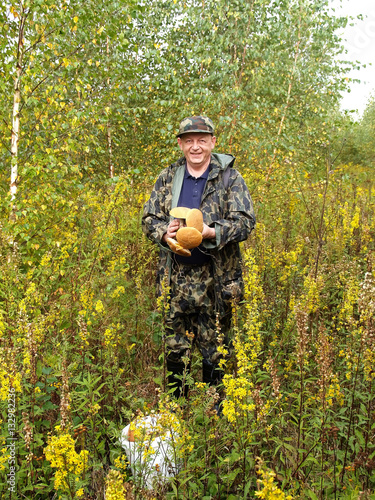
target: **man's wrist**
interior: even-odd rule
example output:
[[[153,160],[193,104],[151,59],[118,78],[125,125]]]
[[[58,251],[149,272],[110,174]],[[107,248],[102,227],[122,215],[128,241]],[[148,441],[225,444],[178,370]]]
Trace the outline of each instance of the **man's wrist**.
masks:
[[[210,234],[209,238],[211,239],[215,239],[216,237],[216,232],[215,228],[210,228]]]
[[[215,228],[212,228],[206,225],[204,225],[204,229],[202,233],[203,239],[215,239],[216,237],[216,232]]]

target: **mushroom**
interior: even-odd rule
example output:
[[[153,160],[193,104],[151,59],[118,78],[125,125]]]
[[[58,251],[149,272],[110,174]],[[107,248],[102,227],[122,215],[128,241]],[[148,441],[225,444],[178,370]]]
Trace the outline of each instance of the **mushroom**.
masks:
[[[185,207],[175,207],[170,211],[170,215],[175,218],[180,220],[180,227],[184,225],[184,221],[186,220],[186,216],[190,209]]]
[[[135,442],[135,433],[134,429],[129,429],[128,434],[128,441],[131,442]]]
[[[191,256],[190,248],[191,249],[199,246],[202,241],[203,221],[203,213],[198,209],[191,209],[184,207],[175,207],[170,211],[170,215],[180,220],[180,227],[176,234],[176,240],[172,238],[167,238],[167,243],[173,252],[186,257]]]
[[[187,249],[191,249],[196,247],[200,245],[202,241],[202,234],[196,228],[192,227],[182,227],[177,231],[176,236],[177,241],[181,247]]]
[[[197,229],[201,234],[203,231],[203,215],[201,211],[199,209],[193,208],[188,211],[186,215],[186,225],[187,227],[191,227]]]
[[[191,254],[190,250],[183,248],[175,239],[171,238],[168,238],[166,239],[167,243],[173,252],[177,254],[182,256],[189,257],[191,256]]]

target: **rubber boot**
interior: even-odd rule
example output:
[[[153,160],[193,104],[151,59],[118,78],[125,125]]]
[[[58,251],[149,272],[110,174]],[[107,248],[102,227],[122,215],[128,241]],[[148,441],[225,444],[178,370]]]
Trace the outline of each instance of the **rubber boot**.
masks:
[[[182,362],[178,362],[167,358],[167,371],[171,372],[168,376],[168,385],[174,388],[174,390],[171,394],[177,399],[183,395],[186,399],[188,392],[188,387],[185,383],[183,386],[183,379],[184,373],[189,373],[189,367],[185,367],[185,364]]]

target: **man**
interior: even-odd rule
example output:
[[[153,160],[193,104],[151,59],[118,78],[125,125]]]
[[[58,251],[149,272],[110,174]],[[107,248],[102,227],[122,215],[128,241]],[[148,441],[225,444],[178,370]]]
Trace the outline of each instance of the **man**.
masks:
[[[233,301],[241,300],[243,287],[239,243],[247,238],[255,225],[255,218],[250,194],[242,176],[233,168],[234,156],[212,153],[216,140],[213,122],[205,116],[194,116],[185,119],[180,123],[177,140],[184,157],[161,172],[155,184],[149,200],[145,203],[142,223],[145,235],[160,246],[160,255],[158,275],[159,293],[163,279],[167,278],[170,289],[170,304],[166,326],[167,365],[169,383],[175,386],[174,396],[179,397],[184,389],[181,382],[185,367],[183,359],[191,350],[194,343],[198,346],[203,358],[203,381],[211,385],[219,384],[223,372],[217,367],[221,357],[218,347],[223,343],[229,352],[229,333]],[[170,217],[169,212],[176,206],[201,209],[204,222],[201,245],[192,251],[191,257],[183,257],[172,252],[166,242],[167,238],[174,238],[179,227],[179,221]]]

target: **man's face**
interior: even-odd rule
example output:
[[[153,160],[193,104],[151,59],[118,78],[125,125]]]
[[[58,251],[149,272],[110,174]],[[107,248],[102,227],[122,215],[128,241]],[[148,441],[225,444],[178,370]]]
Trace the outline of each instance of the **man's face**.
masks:
[[[179,146],[183,153],[187,161],[188,166],[194,170],[200,170],[204,167],[208,167],[211,156],[211,152],[215,146],[216,138],[210,134],[206,133],[188,133],[177,138]]]

